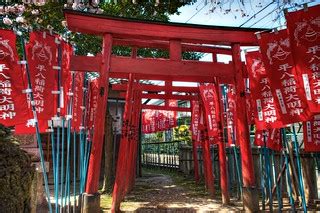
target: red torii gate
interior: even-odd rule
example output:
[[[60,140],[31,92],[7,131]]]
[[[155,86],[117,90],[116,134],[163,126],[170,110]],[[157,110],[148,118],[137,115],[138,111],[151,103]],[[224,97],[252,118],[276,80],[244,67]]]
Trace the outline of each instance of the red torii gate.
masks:
[[[102,54],[94,57],[82,56],[73,56],[71,60],[71,70],[84,71],[96,71],[100,73],[99,84],[100,92],[96,117],[94,124],[95,130],[88,171],[88,176],[86,188],[87,199],[92,204],[86,207],[88,211],[96,211],[99,207],[99,197],[97,193],[99,181],[105,117],[108,94],[108,78],[124,78],[129,79],[129,74],[134,73],[136,79],[144,79],[170,81],[205,82],[214,82],[214,77],[218,77],[221,83],[235,83],[237,90],[237,102],[239,106],[237,110],[237,129],[236,136],[239,141],[242,159],[243,191],[243,200],[245,208],[254,211],[258,211],[258,199],[255,181],[249,135],[248,124],[246,116],[245,91],[243,81],[244,75],[240,54],[240,46],[256,46],[257,42],[254,33],[263,29],[219,27],[185,24],[154,22],[105,16],[69,10],[64,10],[65,15],[69,29],[73,31],[103,36],[103,45]],[[212,62],[188,61],[181,59],[182,51],[210,52],[214,54],[232,54],[232,64],[217,63],[214,57]],[[136,58],[136,47],[169,49],[170,59],[148,59]],[[133,46],[133,57],[119,57],[111,55],[111,50],[113,45]],[[226,45],[230,48],[213,47],[209,45]]]

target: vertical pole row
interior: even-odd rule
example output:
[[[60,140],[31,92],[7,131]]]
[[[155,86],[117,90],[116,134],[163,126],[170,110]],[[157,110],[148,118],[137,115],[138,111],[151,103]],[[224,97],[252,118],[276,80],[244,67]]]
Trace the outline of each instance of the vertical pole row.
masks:
[[[30,92],[29,95],[31,103],[32,110],[34,118],[36,131],[36,137],[39,151],[41,168],[42,170],[45,187],[45,191],[48,202],[48,204],[49,212],[52,213],[52,209],[50,196],[50,192],[48,184],[48,179],[46,171],[45,161],[43,152],[42,143],[40,135],[39,127],[36,110],[34,102],[34,97],[32,92]],[[32,91],[32,87],[30,73],[29,67],[28,63],[25,63],[25,69],[27,74],[28,86],[28,90]],[[23,60],[26,61],[25,41],[22,35],[20,35],[21,45],[22,43]]]

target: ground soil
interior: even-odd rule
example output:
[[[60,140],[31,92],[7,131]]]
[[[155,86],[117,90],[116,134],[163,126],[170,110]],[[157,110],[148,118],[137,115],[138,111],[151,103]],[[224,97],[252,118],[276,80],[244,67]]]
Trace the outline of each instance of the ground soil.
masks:
[[[178,174],[156,171],[149,171],[144,172],[143,177],[137,179],[136,184],[132,192],[128,194],[121,206],[121,210],[124,212],[179,212],[183,213],[196,212],[241,212],[242,208],[241,203],[238,201],[232,200],[230,205],[222,205],[221,200],[218,195],[215,200],[209,197],[202,184],[196,185],[192,179],[185,178]],[[108,212],[110,207],[110,197],[104,195],[102,198],[101,206],[104,212]]]

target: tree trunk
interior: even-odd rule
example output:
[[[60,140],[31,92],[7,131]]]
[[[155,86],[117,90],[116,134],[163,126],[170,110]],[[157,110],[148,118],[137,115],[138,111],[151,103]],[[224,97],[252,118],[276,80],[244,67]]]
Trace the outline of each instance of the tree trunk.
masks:
[[[105,131],[104,150],[104,178],[102,191],[103,193],[107,193],[111,192],[114,180],[113,167],[113,145],[114,147],[113,140],[113,119],[108,110],[106,117],[107,116],[106,120],[105,121]]]

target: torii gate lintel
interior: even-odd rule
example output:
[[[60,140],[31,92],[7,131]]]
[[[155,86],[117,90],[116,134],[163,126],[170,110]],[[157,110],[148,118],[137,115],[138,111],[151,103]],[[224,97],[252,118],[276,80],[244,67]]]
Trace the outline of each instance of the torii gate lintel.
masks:
[[[249,193],[245,193],[244,205],[252,211],[257,211],[258,203],[256,199],[258,196],[251,190],[255,185],[247,122],[245,115],[246,104],[243,95],[244,90],[243,79],[244,75],[240,57],[240,45],[249,45],[254,46],[258,44],[254,33],[264,29],[256,29],[221,27],[205,26],[169,23],[154,22],[110,17],[67,10],[66,9],[65,14],[69,29],[73,31],[103,36],[103,48],[102,55],[89,58],[85,56],[74,56],[71,60],[71,69],[79,71],[99,71],[100,75],[99,85],[100,93],[96,118],[100,118],[94,121],[95,131],[89,165],[86,192],[90,194],[94,194],[98,192],[100,166],[104,129],[104,124],[108,92],[108,78],[118,76],[129,76],[129,73],[135,73],[135,77],[142,79],[154,76],[158,78],[152,80],[168,80],[208,82],[212,82],[213,77],[219,77],[221,83],[231,82],[235,82],[237,91],[237,98],[239,105],[237,125],[237,137],[240,141],[244,186]],[[138,42],[127,41],[128,39],[149,41],[156,40],[163,42],[159,44],[169,49],[170,56],[170,60],[152,59],[142,59],[133,54],[131,58],[111,56],[111,51],[114,39],[116,43],[121,41],[130,43],[134,47]],[[181,57],[183,50],[201,49],[204,51],[211,51],[209,47],[193,46],[189,44],[218,44],[231,46],[232,50],[221,50],[228,54],[232,54],[233,62],[230,64],[225,64],[214,62],[205,62],[183,61]],[[93,205],[87,206],[85,212],[96,212],[99,207],[99,196],[93,199],[89,199]],[[220,51],[211,50],[215,54]],[[149,45],[155,45],[155,41]]]

